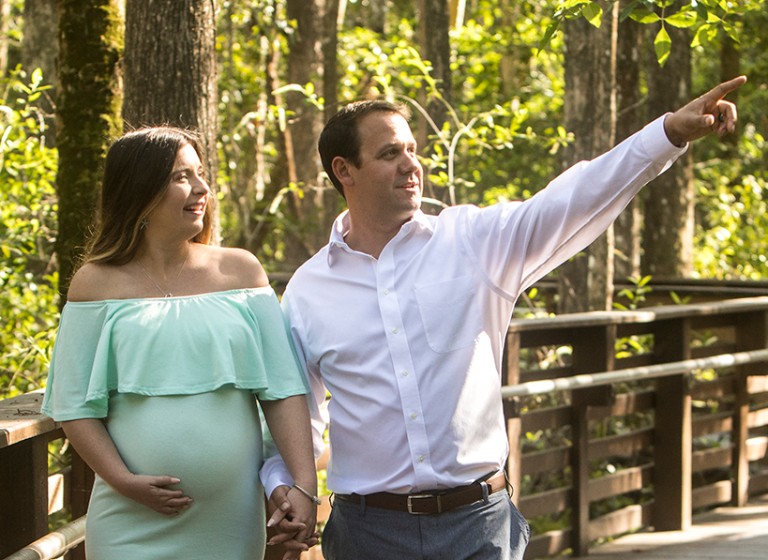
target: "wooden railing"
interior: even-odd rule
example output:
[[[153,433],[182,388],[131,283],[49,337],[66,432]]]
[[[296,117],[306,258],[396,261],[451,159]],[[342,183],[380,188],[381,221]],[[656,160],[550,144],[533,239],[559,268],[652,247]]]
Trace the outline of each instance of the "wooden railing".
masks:
[[[75,520],[85,515],[93,481],[93,473],[73,450],[69,451],[70,464],[51,476],[49,472],[49,443],[65,438],[62,430],[50,419],[40,414],[43,392],[34,392],[0,401],[0,558],[5,558],[49,533],[48,520],[54,494],[59,494],[61,504]],[[77,545],[81,540],[82,522],[75,524],[75,533],[65,530],[55,533],[41,546],[32,547],[29,551],[38,550],[68,550],[68,544]],[[86,558],[80,546],[69,555],[69,560],[80,560]],[[34,556],[24,554],[18,558],[43,558],[42,552]],[[58,554],[47,557],[55,558]]]
[[[722,504],[744,505],[749,497],[768,490],[768,296],[689,305],[669,306],[622,312],[589,313],[513,321],[509,329],[503,381],[511,453],[507,471],[515,488],[515,501],[536,530],[525,556],[530,559],[565,553],[583,556],[597,540],[645,527],[668,531],[688,528],[693,512]],[[48,443],[64,436],[54,423],[38,414],[41,394],[35,393],[0,402],[0,559],[47,534]],[[92,475],[75,455],[64,475],[64,503],[76,519],[85,511]],[[55,535],[45,543],[71,541],[83,530],[76,527],[74,536]],[[82,546],[73,551],[82,558]]]
[[[508,334],[506,380],[510,448],[509,475],[520,492],[517,502],[525,517],[541,528],[530,543],[526,558],[537,558],[570,550],[576,556],[586,555],[594,541],[646,527],[662,530],[684,530],[690,525],[693,512],[721,504],[744,505],[750,495],[768,492],[768,362],[763,351],[768,348],[768,297],[756,297],[693,305],[667,306],[636,311],[575,314],[543,319],[513,321]],[[538,393],[548,382],[555,392]],[[615,379],[606,384],[608,372],[614,372]],[[557,529],[545,530],[547,520]]]

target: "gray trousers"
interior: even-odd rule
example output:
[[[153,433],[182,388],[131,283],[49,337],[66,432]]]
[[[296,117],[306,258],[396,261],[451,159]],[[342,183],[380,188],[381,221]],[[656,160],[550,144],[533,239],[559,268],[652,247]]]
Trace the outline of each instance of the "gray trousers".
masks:
[[[501,491],[489,496],[487,501],[480,501],[448,512],[432,515],[412,515],[408,513],[370,507],[334,499],[331,515],[322,535],[322,549],[325,560],[522,560],[531,533],[528,524],[505,492]]]

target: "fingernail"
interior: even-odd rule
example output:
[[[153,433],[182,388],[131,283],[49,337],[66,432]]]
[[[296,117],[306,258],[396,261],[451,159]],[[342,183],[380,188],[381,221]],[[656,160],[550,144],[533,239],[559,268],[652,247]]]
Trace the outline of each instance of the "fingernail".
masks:
[[[275,523],[271,520],[270,519],[267,523],[267,527],[269,528],[273,527]],[[270,544],[272,543],[267,543]]]

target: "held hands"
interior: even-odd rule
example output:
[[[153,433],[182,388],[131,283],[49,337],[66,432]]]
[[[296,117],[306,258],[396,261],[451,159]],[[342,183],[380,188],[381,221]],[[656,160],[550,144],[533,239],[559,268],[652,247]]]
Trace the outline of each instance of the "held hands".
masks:
[[[664,121],[665,132],[671,143],[681,147],[686,143],[694,140],[714,131],[720,136],[734,132],[737,119],[736,105],[723,99],[729,93],[737,89],[747,81],[746,76],[741,76],[722,83],[666,117]]]
[[[192,499],[184,494],[181,489],[168,488],[179,483],[180,479],[170,476],[130,475],[116,485],[116,490],[123,495],[159,513],[167,515],[176,515],[185,510],[191,505]]]
[[[298,489],[287,486],[279,486],[273,491],[269,501],[269,510],[271,516],[267,523],[267,527],[274,527],[278,533],[268,541],[269,545],[282,544],[286,550],[282,560],[296,560],[300,554],[318,543],[319,535],[315,532],[316,518],[316,506],[309,497],[305,496]]]

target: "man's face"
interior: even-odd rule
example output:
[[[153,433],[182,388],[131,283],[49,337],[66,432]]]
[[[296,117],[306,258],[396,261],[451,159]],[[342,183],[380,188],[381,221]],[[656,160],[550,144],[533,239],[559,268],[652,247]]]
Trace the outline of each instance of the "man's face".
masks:
[[[360,142],[360,166],[348,165],[350,184],[344,188],[351,209],[354,207],[372,220],[400,225],[409,220],[420,207],[423,184],[423,170],[416,157],[416,142],[407,121],[400,114],[387,112],[373,112],[364,117],[357,123]]]

